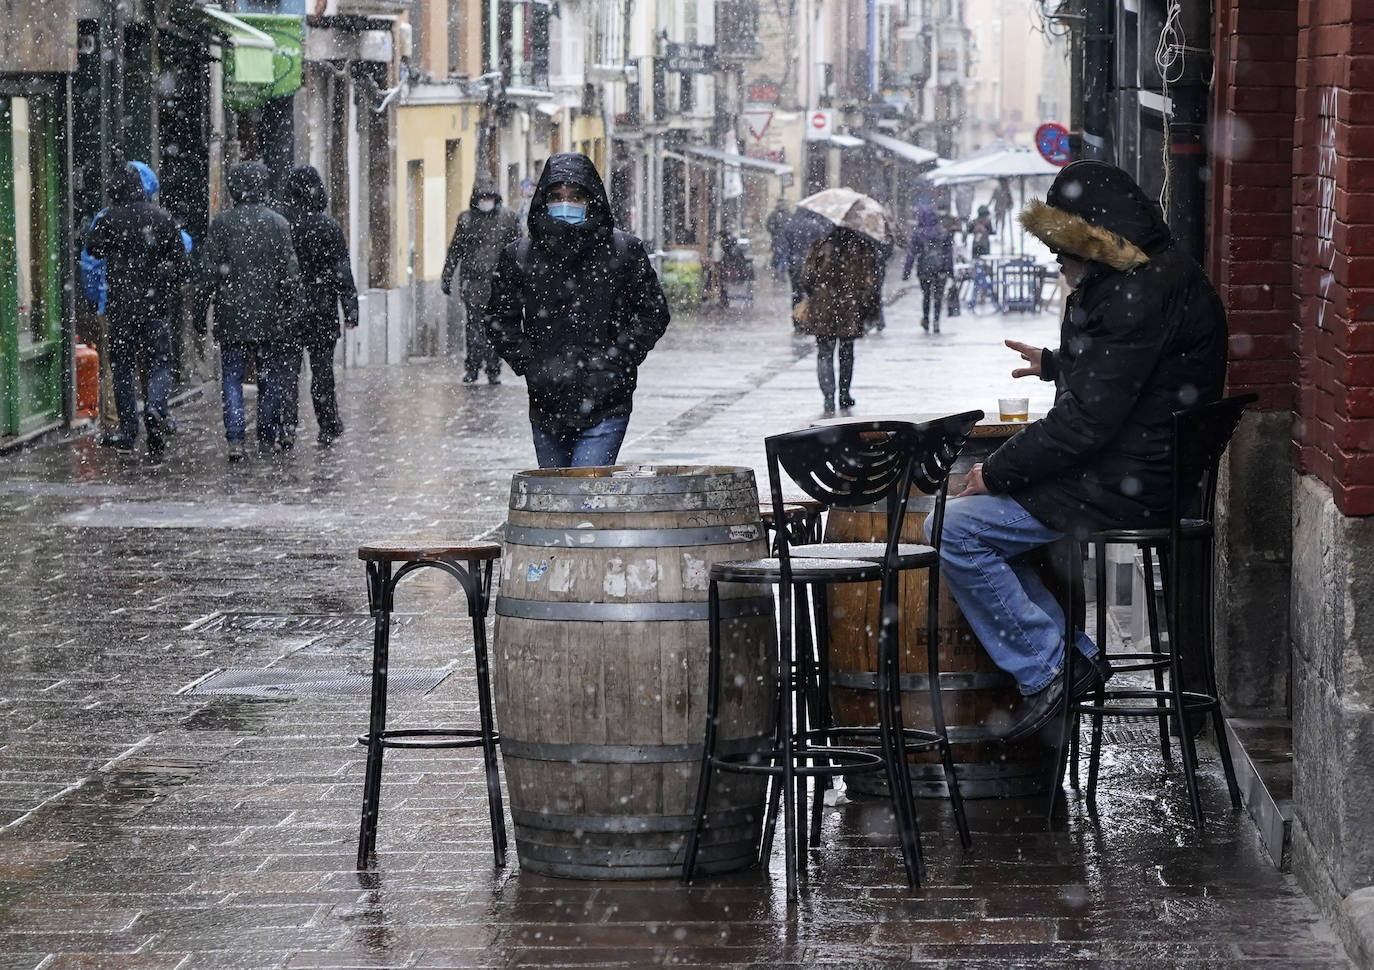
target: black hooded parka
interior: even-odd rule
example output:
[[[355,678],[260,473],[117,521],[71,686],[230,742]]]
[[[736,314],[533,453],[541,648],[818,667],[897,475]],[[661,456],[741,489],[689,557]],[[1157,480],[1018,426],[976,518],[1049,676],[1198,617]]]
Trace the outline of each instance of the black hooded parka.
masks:
[[[459,215],[447,252],[441,280],[446,293],[456,270],[460,270],[460,291],[466,303],[485,309],[490,297],[491,279],[496,270],[500,254],[506,247],[519,239],[521,234],[518,215],[502,205],[502,198],[494,180],[483,175],[475,181],[470,197],[469,209]],[[485,213],[478,205],[484,198],[494,201],[494,209]]]
[[[501,254],[486,317],[487,330],[500,356],[527,379],[531,425],[542,431],[561,435],[586,430],[610,418],[630,415],[639,366],[666,329],[670,316],[665,297],[640,240],[614,228],[604,185],[591,160],[582,154],[560,153],[549,157],[532,197],[528,222],[530,238],[508,246]],[[552,186],[562,183],[578,185],[590,196],[584,224],[574,226],[553,218],[548,212],[547,196]]]
[[[286,203],[283,213],[288,221],[301,279],[298,332],[304,343],[325,343],[340,337],[339,310],[341,305],[345,323],[350,327],[358,324],[359,310],[357,292],[351,268],[347,243],[340,225],[327,213],[328,197],[320,174],[313,166],[305,165],[294,169],[285,181]]]
[[[204,276],[195,320],[204,321],[204,311],[212,298],[215,304],[214,339],[221,344],[297,342],[295,317],[300,278],[288,220],[267,206],[268,170],[260,161],[244,161],[231,167],[226,181],[234,207],[217,215],[210,228],[202,256]]]
[[[1022,215],[1023,225],[1055,251],[1088,261],[1088,272],[1066,301],[1059,348],[1042,350],[1041,378],[1056,381],[1056,400],[1049,413],[1003,445],[984,463],[983,480],[991,492],[1009,494],[1046,526],[1077,534],[1108,528],[1158,525],[1169,508],[1172,412],[1221,398],[1227,363],[1227,327],[1222,303],[1200,267],[1177,246],[1158,208],[1124,171],[1104,162],[1087,160],[1070,163],[1056,178],[1044,203],[1032,203]]]
[[[116,169],[107,183],[108,209],[96,220],[87,238],[86,249],[91,256],[107,259],[108,293],[106,311],[115,324],[168,317],[179,307],[179,287],[189,270],[189,261],[179,228],[173,217],[146,197],[142,180],[134,165],[126,163]]]

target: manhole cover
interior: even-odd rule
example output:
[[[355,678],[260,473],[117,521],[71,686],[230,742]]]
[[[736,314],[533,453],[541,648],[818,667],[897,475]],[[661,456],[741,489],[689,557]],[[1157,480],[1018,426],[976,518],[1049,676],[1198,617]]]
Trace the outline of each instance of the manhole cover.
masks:
[[[300,634],[343,634],[351,636],[370,635],[374,628],[374,620],[369,614],[281,614],[238,612],[213,612],[183,627],[182,632],[207,633],[229,631],[255,631]],[[416,615],[392,613],[392,629],[408,625]]]
[[[294,670],[270,669],[229,669],[216,672],[182,689],[181,693],[188,695],[232,695],[266,697],[285,697],[311,695],[364,696],[371,692],[371,673],[354,673],[342,670]],[[388,695],[423,695],[434,689],[446,678],[453,667],[439,668],[390,668],[388,680]]]

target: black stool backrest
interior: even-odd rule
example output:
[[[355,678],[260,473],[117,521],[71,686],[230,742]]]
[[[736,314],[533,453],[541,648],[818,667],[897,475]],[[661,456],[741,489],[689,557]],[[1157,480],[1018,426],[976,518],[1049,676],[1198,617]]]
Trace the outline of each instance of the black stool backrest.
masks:
[[[887,562],[894,564],[911,485],[936,496],[936,528],[942,517],[946,482],[952,466],[982,411],[972,411],[919,424],[899,421],[856,421],[837,423],[771,436],[765,439],[771,494],[777,521],[784,515],[780,468],[811,498],[830,508],[856,508],[886,502],[888,514]],[[779,560],[785,577],[790,577],[790,551],[785,540],[779,543]]]
[[[1257,400],[1257,394],[1245,394],[1178,412],[1173,414],[1172,512],[1171,525],[1175,525],[1184,517],[1212,520],[1220,461],[1247,406]]]

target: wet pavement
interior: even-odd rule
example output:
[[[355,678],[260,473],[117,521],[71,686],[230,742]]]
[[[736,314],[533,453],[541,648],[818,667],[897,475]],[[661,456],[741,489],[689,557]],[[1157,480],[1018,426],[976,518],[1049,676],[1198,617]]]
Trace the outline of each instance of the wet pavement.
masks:
[[[886,803],[860,794],[828,808],[797,906],[785,904],[780,842],[769,867],[678,886],[675,881],[592,883],[542,877],[492,865],[480,760],[468,752],[392,752],[387,758],[375,873],[354,872],[367,697],[362,692],[292,693],[288,681],[367,671],[371,642],[358,544],[390,535],[491,536],[503,521],[511,472],[533,465],[521,383],[464,386],[453,362],[346,371],[339,384],[347,433],[331,450],[318,450],[307,414],[296,455],[226,464],[215,393],[179,410],[180,430],[160,467],[99,449],[90,437],[55,441],[0,459],[0,561],[9,580],[0,654],[0,970],[584,966],[1349,967],[1335,935],[1291,879],[1272,868],[1247,815],[1231,811],[1213,752],[1202,749],[1206,833],[1192,830],[1181,773],[1162,769],[1149,724],[1115,730],[1095,816],[1073,792],[1052,832],[1036,799],[971,802],[974,849],[961,851],[946,802],[920,804],[929,875],[921,890],[907,889]],[[777,293],[763,293],[755,310],[677,319],[646,365],[622,460],[763,465],[761,438],[820,416],[811,344],[793,338]],[[1053,343],[1055,317],[959,317],[933,337],[918,328],[918,292],[890,307],[888,328],[858,344],[855,415],[988,409],[1013,388],[1003,337]],[[430,693],[393,693],[389,727],[471,723],[477,717],[466,618],[451,580],[422,574],[402,586],[391,672],[453,670]],[[281,671],[280,685],[250,697],[190,692],[221,670]],[[1027,387],[1033,411],[1049,405],[1048,386]]]

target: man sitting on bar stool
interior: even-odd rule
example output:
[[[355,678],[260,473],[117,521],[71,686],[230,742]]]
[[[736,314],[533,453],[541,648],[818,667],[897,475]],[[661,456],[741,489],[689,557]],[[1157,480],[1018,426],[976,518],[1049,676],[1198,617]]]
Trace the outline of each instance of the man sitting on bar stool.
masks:
[[[1172,412],[1221,398],[1227,362],[1227,333],[1223,305],[1200,267],[1176,244],[1159,208],[1124,171],[1102,161],[1084,160],[1070,164],[1056,177],[1044,203],[1032,202],[1021,215],[1022,225],[1054,250],[1070,288],[1057,351],[1006,340],[1028,365],[1012,371],[1014,377],[1036,376],[1056,383],[1056,402],[1044,418],[1029,425],[969,473],[967,487],[947,505],[941,552],[942,576],[992,661],[1017,679],[1023,698],[1004,737],[1013,742],[1042,730],[1063,707],[1064,611],[1024,555],[1069,534],[1079,538],[1102,529],[1159,526],[1169,511]],[[1076,647],[1089,660],[1071,688],[1076,699],[1094,691],[1112,672],[1103,655],[1083,631],[1078,631]]]

